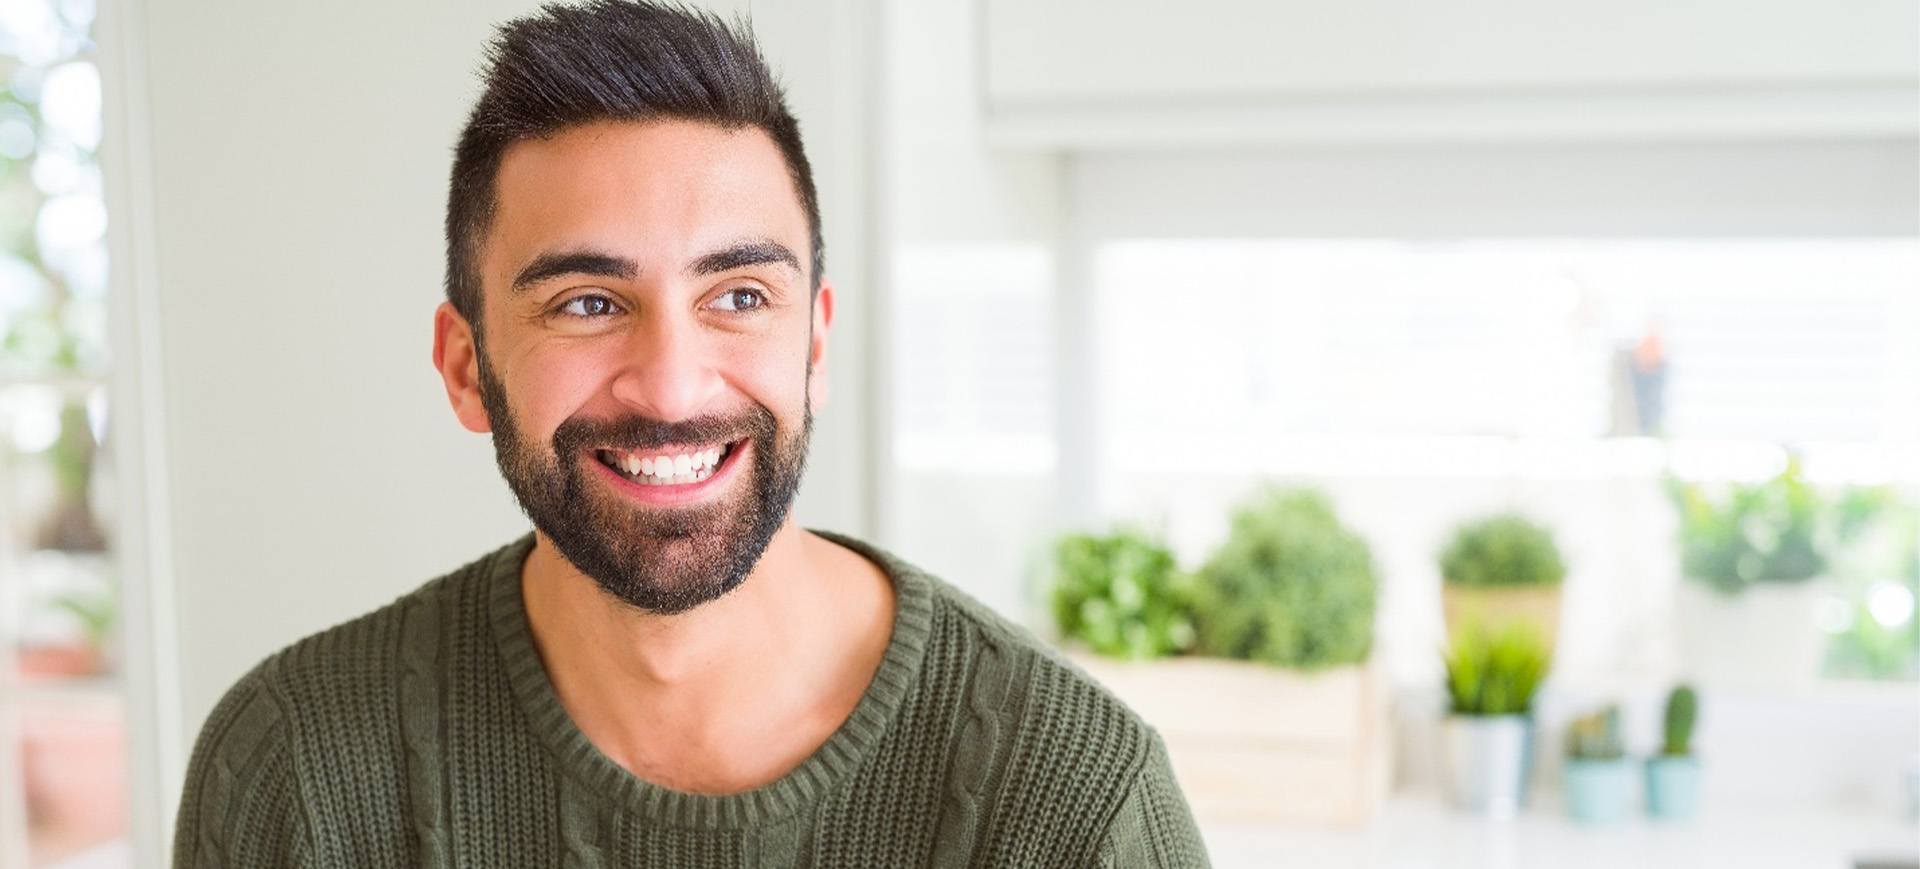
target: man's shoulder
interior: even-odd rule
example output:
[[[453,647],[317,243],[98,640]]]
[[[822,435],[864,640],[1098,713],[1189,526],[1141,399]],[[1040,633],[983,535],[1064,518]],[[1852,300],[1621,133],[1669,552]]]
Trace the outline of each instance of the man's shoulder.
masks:
[[[397,701],[392,689],[407,669],[437,662],[444,632],[458,629],[461,620],[482,619],[490,573],[496,559],[523,541],[515,541],[422,583],[384,605],[292,641],[262,659],[235,681],[222,698],[222,705],[240,704],[239,698],[265,696],[286,715],[308,719],[336,714],[365,715],[370,704]]]
[[[1081,782],[1097,793],[1116,783],[1123,787],[1145,763],[1155,732],[1131,707],[1032,629],[999,612],[954,583],[874,544],[836,535],[891,570],[910,575],[925,584],[933,613],[927,648],[928,665],[943,664],[966,674],[963,691],[949,700],[963,707],[962,716],[997,721],[996,734],[1014,777]]]
[[[933,613],[929,635],[922,698],[940,697],[957,721],[954,756],[972,759],[956,766],[951,787],[979,794],[993,809],[982,810],[988,863],[996,865],[1045,862],[1048,855],[1073,854],[1091,863],[1127,802],[1164,752],[1157,732],[1129,706],[1046,639],[952,583],[881,550],[889,568],[908,571],[925,583]]]
[[[979,633],[996,652],[1008,656],[1025,685],[1017,728],[1027,735],[1029,760],[1051,764],[1118,765],[1125,768],[1112,771],[1127,774],[1143,759],[1152,729],[1132,708],[1050,642],[956,586],[937,577],[931,577],[940,604]]]
[[[350,801],[386,817],[400,817],[401,779],[392,773],[404,761],[399,729],[403,708],[436,708],[440,649],[461,645],[442,641],[464,616],[477,628],[483,618],[490,565],[524,538],[423,583],[380,608],[300,638],[261,659],[227,688],[200,727],[190,759],[177,822],[175,864],[192,865],[213,860],[244,835],[249,844],[274,855],[248,865],[292,865],[294,855],[311,843],[313,799]]]

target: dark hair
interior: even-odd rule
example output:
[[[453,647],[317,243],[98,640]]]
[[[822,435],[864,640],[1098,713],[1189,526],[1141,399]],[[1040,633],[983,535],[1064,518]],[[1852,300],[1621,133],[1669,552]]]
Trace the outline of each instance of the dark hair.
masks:
[[[773,139],[787,163],[809,225],[813,291],[818,290],[825,259],[817,196],[795,119],[786,106],[784,95],[754,43],[750,24],[742,19],[730,26],[712,13],[636,0],[593,0],[580,5],[546,4],[537,13],[505,23],[486,52],[485,87],[460,134],[453,163],[446,216],[446,294],[480,339],[482,296],[477,252],[489,229],[497,204],[495,181],[505,151],[515,142],[549,136],[567,128],[596,121],[672,119],[706,122],[730,129],[758,126]]]

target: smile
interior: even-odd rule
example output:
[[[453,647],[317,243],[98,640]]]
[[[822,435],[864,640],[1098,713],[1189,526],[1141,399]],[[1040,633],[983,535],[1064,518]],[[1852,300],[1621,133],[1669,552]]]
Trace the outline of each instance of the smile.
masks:
[[[594,450],[595,458],[603,465],[630,482],[643,486],[676,486],[702,482],[714,475],[741,442],[682,448],[623,451],[603,449]]]

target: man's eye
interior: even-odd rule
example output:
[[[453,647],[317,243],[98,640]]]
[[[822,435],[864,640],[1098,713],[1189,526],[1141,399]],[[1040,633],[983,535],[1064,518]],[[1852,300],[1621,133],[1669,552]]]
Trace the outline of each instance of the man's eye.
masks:
[[[582,295],[569,300],[556,310],[562,313],[567,313],[571,316],[593,318],[607,315],[613,312],[614,306],[609,298],[599,295]]]
[[[714,304],[721,310],[738,312],[751,310],[759,307],[765,303],[765,297],[759,290],[743,287],[730,290],[715,299]]]

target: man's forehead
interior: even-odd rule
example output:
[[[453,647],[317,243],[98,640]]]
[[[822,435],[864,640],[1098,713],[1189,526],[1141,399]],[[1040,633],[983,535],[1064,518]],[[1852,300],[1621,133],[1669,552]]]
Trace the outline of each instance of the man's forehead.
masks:
[[[806,218],[785,159],[771,137],[757,127],[724,128],[713,124],[680,120],[653,120],[642,122],[599,122],[567,129],[546,138],[518,141],[504,153],[495,188],[496,206],[486,247],[487,272],[497,280],[551,249],[566,247],[621,248],[636,256],[650,249],[664,255],[693,256],[743,238],[763,238],[803,246],[808,234]]]
[[[519,139],[509,144],[503,153],[502,166],[544,158],[555,158],[570,162],[586,157],[608,157],[619,151],[663,158],[681,152],[710,158],[739,159],[750,149],[764,150],[765,157],[779,161],[778,146],[766,131],[754,125],[733,126],[683,118],[661,117],[635,120],[599,120],[571,125],[545,135]]]

